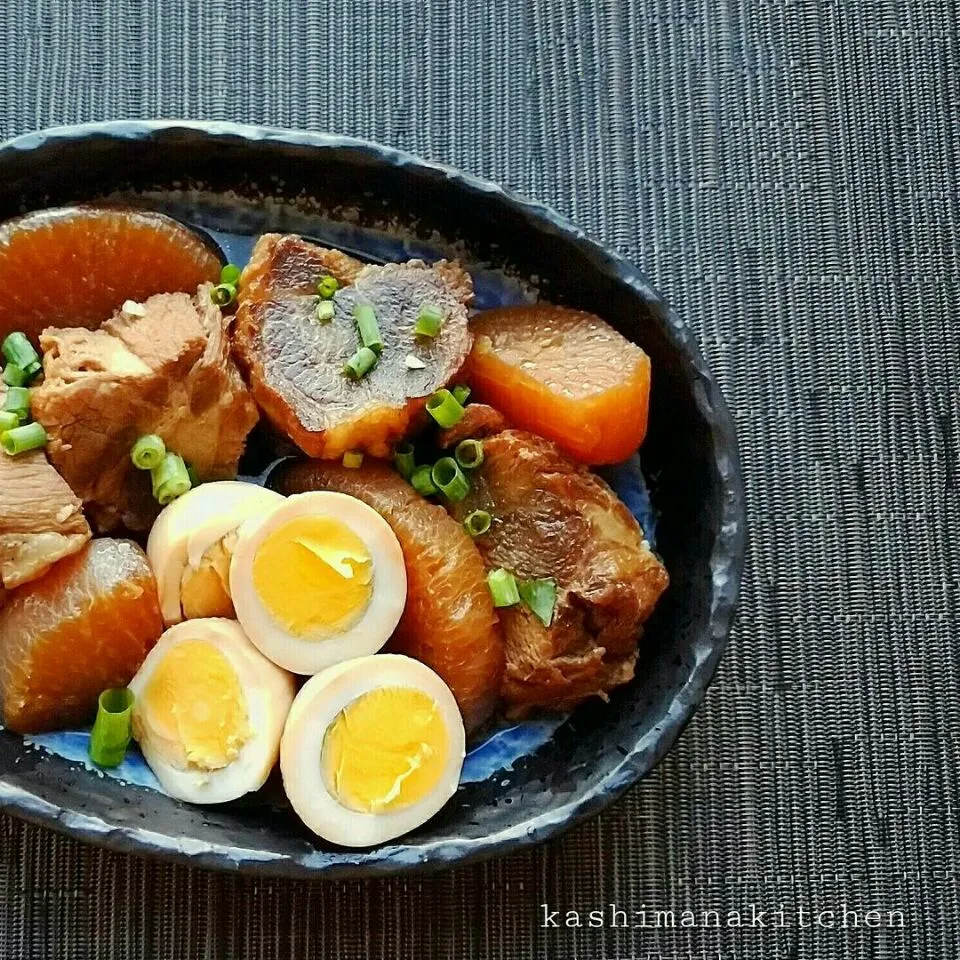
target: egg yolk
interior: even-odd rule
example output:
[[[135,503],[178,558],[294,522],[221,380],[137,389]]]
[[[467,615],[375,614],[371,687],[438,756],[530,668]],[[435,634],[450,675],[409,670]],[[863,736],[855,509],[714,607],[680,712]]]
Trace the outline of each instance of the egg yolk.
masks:
[[[185,568],[181,581],[181,606],[185,620],[211,617],[234,619],[236,615],[229,589],[229,574],[230,564],[237,539],[235,530],[213,544],[203,553],[199,566]]]
[[[303,639],[322,639],[352,627],[368,607],[372,595],[373,579],[372,558],[363,540],[344,523],[330,516],[303,516],[290,521],[265,537],[254,557],[253,568],[254,588],[272,617],[288,633]]]
[[[180,769],[216,770],[225,767],[237,757],[240,749],[250,736],[246,700],[237,675],[224,654],[209,642],[188,640],[175,645],[157,665],[143,691],[137,712],[141,725],[148,727],[140,736],[145,735],[170,764]]]
[[[338,714],[326,732],[322,750],[322,769],[327,788],[342,805],[357,812],[370,813],[398,810],[420,801],[435,788],[443,773],[448,750],[447,730],[434,700],[422,691],[410,688],[388,687],[364,693]]]

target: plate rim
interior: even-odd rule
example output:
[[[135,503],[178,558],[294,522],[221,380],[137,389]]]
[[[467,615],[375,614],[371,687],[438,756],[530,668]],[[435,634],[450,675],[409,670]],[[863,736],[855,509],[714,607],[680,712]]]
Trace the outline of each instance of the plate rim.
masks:
[[[395,842],[368,850],[319,850],[297,854],[270,853],[203,840],[180,840],[133,825],[114,825],[95,815],[62,809],[0,776],[0,810],[19,818],[113,850],[226,871],[275,877],[343,879],[435,871],[522,850],[545,842],[602,811],[656,767],[675,744],[702,701],[728,643],[745,562],[746,540],[745,488],[732,416],[714,376],[709,372],[693,333],[632,262],[590,236],[580,227],[545,203],[525,198],[507,187],[447,165],[369,140],[340,134],[220,121],[159,119],[155,120],[116,120],[50,127],[16,136],[0,143],[0,164],[10,152],[33,151],[51,142],[81,140],[95,136],[119,140],[154,139],[184,131],[217,138],[275,142],[289,146],[352,151],[399,168],[414,168],[440,175],[470,193],[492,195],[586,250],[622,283],[659,308],[666,336],[687,358],[694,373],[694,403],[711,428],[711,460],[719,476],[722,494],[718,533],[710,556],[713,590],[708,632],[709,652],[696,660],[661,721],[624,754],[617,766],[587,792],[578,794],[560,807],[483,838],[406,844]]]

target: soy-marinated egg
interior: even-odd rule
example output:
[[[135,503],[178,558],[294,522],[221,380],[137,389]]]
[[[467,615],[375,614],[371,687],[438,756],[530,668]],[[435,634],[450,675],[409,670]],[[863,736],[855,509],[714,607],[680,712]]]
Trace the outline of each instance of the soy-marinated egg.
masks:
[[[165,790],[176,798],[195,803],[222,803],[261,788],[277,759],[282,729],[296,690],[292,676],[261,655],[235,621],[210,618],[185,621],[165,631],[129,685],[134,694],[133,732],[150,767]]]
[[[233,618],[234,611],[229,589],[229,567],[238,527],[249,518],[263,514],[285,500],[280,494],[257,485],[239,481],[217,481],[200,485],[174,501],[163,510],[151,530],[147,546],[147,555],[157,580],[161,609],[166,624],[173,624],[185,619],[219,616]]]
[[[281,743],[281,769],[286,793],[296,813],[311,830],[328,841],[351,847],[371,846],[407,833],[436,814],[456,790],[465,753],[465,732],[455,698],[440,678],[422,663],[400,655],[377,655],[346,661],[310,679],[299,692],[289,714]]]
[[[375,510],[353,497],[333,492],[310,492],[290,497],[259,519],[250,520],[241,527],[230,565],[230,589],[239,622],[258,649],[281,667],[302,674],[312,674],[347,659],[378,652],[396,628],[406,602],[406,573],[400,545],[389,525]]]

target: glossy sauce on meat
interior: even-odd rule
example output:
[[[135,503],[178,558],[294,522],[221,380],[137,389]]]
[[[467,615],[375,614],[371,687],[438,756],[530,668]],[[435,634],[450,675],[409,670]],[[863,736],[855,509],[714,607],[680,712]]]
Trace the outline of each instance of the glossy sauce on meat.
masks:
[[[475,509],[486,509],[493,517],[491,530],[474,540],[489,569],[503,567],[522,579],[554,578],[559,590],[552,623],[547,627],[522,605],[498,610],[505,636],[507,663],[502,693],[511,715],[521,716],[536,706],[565,710],[592,695],[601,695],[632,679],[641,625],[648,618],[669,580],[665,569],[650,549],[637,522],[604,481],[564,456],[552,442],[522,431],[506,430],[484,439],[484,465],[472,475],[472,490],[466,499],[449,507],[459,520]]]

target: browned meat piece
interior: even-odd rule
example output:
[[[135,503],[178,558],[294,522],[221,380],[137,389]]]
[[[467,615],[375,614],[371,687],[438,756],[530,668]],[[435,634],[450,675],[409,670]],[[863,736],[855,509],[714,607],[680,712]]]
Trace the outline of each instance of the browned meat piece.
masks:
[[[487,509],[495,519],[490,531],[475,541],[489,568],[504,567],[521,579],[554,578],[559,586],[553,621],[548,628],[522,605],[499,611],[506,638],[507,666],[502,692],[511,716],[521,716],[535,706],[565,710],[593,694],[604,697],[609,690],[632,679],[640,629],[668,584],[667,572],[649,548],[634,517],[602,480],[565,457],[553,443],[523,431],[507,430],[484,440],[485,463],[474,476],[471,495],[450,509],[459,520],[474,509]]]
[[[40,576],[56,561],[78,551],[91,536],[91,531],[83,515],[80,501],[48,461],[42,451],[33,451],[13,457],[0,453],[0,594],[3,587],[11,589]]]
[[[335,458],[354,448],[379,456],[388,456],[392,442],[404,436],[421,415],[428,396],[455,377],[473,345],[465,308],[472,297],[471,277],[457,264],[442,261],[430,268],[421,261],[367,267],[339,252],[318,247],[298,237],[269,234],[261,237],[243,274],[234,335],[234,353],[245,372],[258,404],[274,424],[312,457]],[[360,345],[353,309],[360,302],[373,306],[385,347],[378,365],[357,383],[344,376],[343,366]],[[316,281],[325,274],[334,275],[342,285],[334,298],[335,316],[323,324],[316,320]],[[439,305],[446,318],[439,336],[431,340],[416,339],[412,329],[423,303]],[[409,369],[408,354],[423,360],[423,369]]]
[[[473,403],[466,406],[464,415],[458,423],[447,429],[440,431],[438,441],[440,447],[444,449],[454,446],[465,439],[471,438],[480,439],[496,434],[506,429],[508,425],[506,420],[501,413],[492,407],[478,403]]]
[[[43,451],[32,451],[13,457],[0,453],[0,608],[5,600],[4,587],[10,589],[41,576],[56,561],[80,550],[91,534],[79,500],[48,461]],[[6,385],[0,382],[0,406],[6,394]]]
[[[42,333],[45,382],[32,392],[33,416],[46,427],[50,440],[47,450],[50,459],[84,503],[95,527],[103,533],[122,526],[134,532],[148,529],[160,509],[152,497],[149,473],[133,469],[129,456],[131,445],[143,434],[156,433],[205,479],[234,477],[247,434],[257,421],[256,405],[229,356],[227,320],[210,300],[210,285],[202,285],[194,298],[182,293],[155,295],[132,313],[119,312],[95,331],[78,328],[49,328]]]

